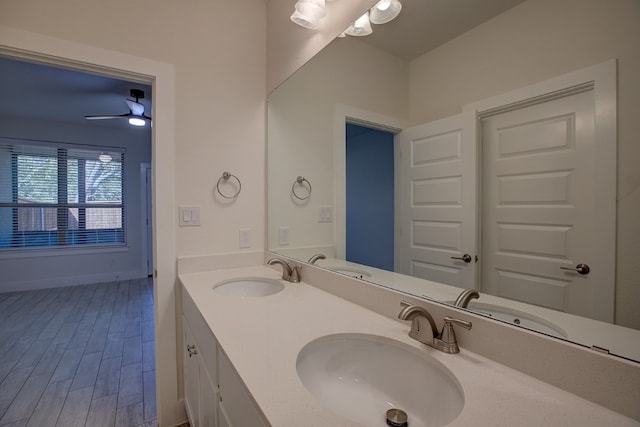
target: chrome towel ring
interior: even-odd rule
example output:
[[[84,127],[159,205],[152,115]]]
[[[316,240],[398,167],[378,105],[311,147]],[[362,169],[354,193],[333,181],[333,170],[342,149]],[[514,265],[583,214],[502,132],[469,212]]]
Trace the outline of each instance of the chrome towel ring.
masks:
[[[292,192],[294,196],[299,200],[306,200],[310,197],[312,190],[311,184],[307,179],[302,176],[298,176],[292,185]],[[306,191],[306,196],[302,196],[296,192],[296,186],[303,187]]]
[[[234,199],[240,194],[241,190],[241,182],[238,177],[225,171],[222,175],[218,180],[216,185],[216,189],[220,196],[227,199]],[[227,182],[230,178],[234,178],[237,181],[238,185],[237,191],[231,196],[225,194],[221,191],[220,186],[221,182]]]

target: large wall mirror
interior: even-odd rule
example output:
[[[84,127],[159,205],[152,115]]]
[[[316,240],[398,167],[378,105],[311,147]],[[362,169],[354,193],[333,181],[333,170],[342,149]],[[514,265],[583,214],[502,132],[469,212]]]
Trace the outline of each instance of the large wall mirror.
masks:
[[[640,167],[640,121],[637,116],[640,93],[640,4],[634,0],[488,0],[404,0],[401,15],[389,24],[375,25],[372,36],[337,38],[272,93],[268,103],[268,248],[274,252],[420,297],[437,300],[536,331],[640,362],[640,263],[636,262],[640,243]]]

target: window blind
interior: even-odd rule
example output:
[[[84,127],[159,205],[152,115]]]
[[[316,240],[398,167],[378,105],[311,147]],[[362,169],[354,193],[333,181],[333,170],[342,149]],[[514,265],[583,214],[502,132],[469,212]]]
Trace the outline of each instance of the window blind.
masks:
[[[46,247],[50,248],[89,245],[121,245],[125,243],[125,206],[123,202],[123,178],[124,152],[110,148],[88,147],[54,143],[40,143],[29,141],[0,139],[0,250],[14,250]]]

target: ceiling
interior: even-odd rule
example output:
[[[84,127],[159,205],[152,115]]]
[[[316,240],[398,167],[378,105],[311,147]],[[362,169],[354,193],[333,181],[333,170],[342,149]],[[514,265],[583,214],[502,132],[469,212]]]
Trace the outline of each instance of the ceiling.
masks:
[[[145,106],[145,114],[151,115],[151,86],[99,75],[0,57],[0,117],[13,117],[64,122],[65,123],[114,128],[133,128],[124,120],[85,120],[84,115],[115,115],[128,113],[129,109],[124,98],[135,100],[130,95],[130,90],[134,88],[144,90],[145,98],[138,101]]]
[[[364,42],[379,48],[407,61],[410,61],[485,22],[526,0],[400,0],[403,7],[399,16],[389,23],[381,25],[373,25],[373,34],[359,38]]]
[[[129,98],[132,87],[145,91],[145,98],[139,101],[144,105],[146,115],[151,115],[151,86],[99,75],[0,57],[0,116],[47,120],[101,127],[118,128],[131,128],[125,120],[85,120],[84,115],[119,115],[129,111],[124,99]],[[384,25],[373,25],[374,31],[372,35],[360,38],[363,42],[368,43],[406,60],[410,61],[518,4],[525,0],[402,0],[403,10],[396,19]]]

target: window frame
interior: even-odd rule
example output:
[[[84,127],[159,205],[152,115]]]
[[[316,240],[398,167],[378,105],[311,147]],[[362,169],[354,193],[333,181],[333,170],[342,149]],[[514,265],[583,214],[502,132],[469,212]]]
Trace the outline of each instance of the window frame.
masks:
[[[0,247],[0,256],[11,254],[25,254],[32,253],[58,255],[64,253],[117,252],[129,249],[128,240],[126,182],[126,149],[122,147],[83,144],[0,137],[0,145],[13,147],[10,150],[11,171],[9,181],[0,179],[0,185],[10,184],[11,202],[0,202],[0,208],[11,208],[11,237],[8,245]],[[57,202],[48,203],[44,202],[19,203],[18,174],[18,158],[21,154],[19,147],[33,147],[36,153],[27,155],[38,156],[37,147],[56,151]],[[120,168],[120,189],[121,195],[119,203],[105,202],[90,202],[86,200],[86,163],[89,159],[77,154],[73,151],[88,151],[96,154],[96,162],[99,154],[106,152],[119,156]],[[19,208],[51,208],[56,210],[56,230],[38,230],[28,231],[31,235],[56,233],[56,243],[37,245],[15,245],[16,235],[26,231],[19,229]],[[86,214],[89,208],[120,208],[120,227],[112,229],[122,235],[113,242],[77,242],[88,236],[87,231],[101,229],[87,229]],[[77,195],[84,202],[68,202],[69,160],[77,160],[78,164]],[[70,209],[78,209],[78,230],[69,228]],[[41,157],[48,157],[43,153]]]

